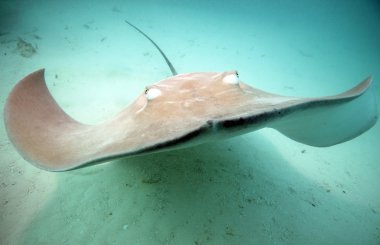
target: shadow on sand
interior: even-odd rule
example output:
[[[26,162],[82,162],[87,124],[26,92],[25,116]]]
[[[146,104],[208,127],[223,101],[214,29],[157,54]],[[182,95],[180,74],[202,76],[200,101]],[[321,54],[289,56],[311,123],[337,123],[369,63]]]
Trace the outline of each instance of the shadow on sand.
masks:
[[[352,209],[359,208],[332,195],[294,170],[276,151],[276,147],[258,132],[219,143],[202,145],[197,147],[175,151],[131,158],[125,158],[105,164],[58,174],[58,185],[43,210],[41,210],[26,229],[24,239],[25,244],[271,244],[275,243],[306,244],[329,242],[352,242],[352,236],[360,236],[360,228],[352,226],[350,218],[345,217],[347,208]],[[355,235],[343,237],[343,228]],[[350,223],[339,227],[345,220]]]

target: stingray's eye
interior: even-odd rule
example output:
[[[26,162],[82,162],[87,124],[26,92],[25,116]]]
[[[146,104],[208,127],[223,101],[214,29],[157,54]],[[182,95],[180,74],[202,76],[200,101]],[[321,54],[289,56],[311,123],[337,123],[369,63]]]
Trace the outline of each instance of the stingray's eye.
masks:
[[[230,74],[226,76],[223,78],[223,82],[230,84],[239,84],[240,80],[239,79],[238,74],[236,71],[234,74]]]
[[[239,76],[239,75],[238,71],[235,71],[235,74],[238,78]]]
[[[156,98],[161,95],[161,90],[160,90],[156,88],[148,88],[148,86],[145,90],[146,98],[149,100],[151,100]]]

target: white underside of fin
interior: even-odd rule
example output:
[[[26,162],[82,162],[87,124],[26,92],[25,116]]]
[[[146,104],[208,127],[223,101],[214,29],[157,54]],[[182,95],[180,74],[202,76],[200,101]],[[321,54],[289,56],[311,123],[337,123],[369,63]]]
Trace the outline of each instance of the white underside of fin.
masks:
[[[297,110],[272,124],[271,127],[279,131],[288,137],[294,140],[308,145],[322,147],[329,146],[344,142],[354,138],[363,133],[370,128],[376,123],[378,116],[378,110],[375,101],[375,95],[372,87],[360,96],[349,101],[344,101],[337,103],[334,101],[325,101],[322,103],[312,105],[308,108]]]

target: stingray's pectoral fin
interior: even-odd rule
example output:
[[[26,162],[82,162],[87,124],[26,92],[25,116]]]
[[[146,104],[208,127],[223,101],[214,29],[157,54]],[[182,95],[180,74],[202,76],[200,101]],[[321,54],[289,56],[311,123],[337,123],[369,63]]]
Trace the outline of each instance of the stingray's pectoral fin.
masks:
[[[73,119],[64,112],[54,100],[46,87],[43,70],[39,70],[27,76],[16,85],[8,97],[5,109],[5,124],[8,135],[15,147],[24,158],[35,165],[43,169],[54,171],[60,171],[75,168],[81,165],[91,158],[92,149],[102,140],[91,132],[92,126],[83,125]]]
[[[321,147],[329,146],[344,142],[356,137],[363,133],[370,128],[376,123],[378,116],[378,112],[376,104],[375,95],[371,83],[370,77],[352,89],[344,93],[334,96],[322,98],[305,100],[304,102],[294,108],[290,108],[283,118],[273,123],[270,127],[274,128],[293,140],[309,145]]]

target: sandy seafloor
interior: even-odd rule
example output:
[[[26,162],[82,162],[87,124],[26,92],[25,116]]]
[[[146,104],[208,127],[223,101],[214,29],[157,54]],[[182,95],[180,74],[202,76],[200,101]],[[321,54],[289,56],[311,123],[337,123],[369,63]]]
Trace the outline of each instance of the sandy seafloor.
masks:
[[[123,158],[99,165],[69,172],[55,173],[39,170],[22,159],[11,144],[2,122],[0,128],[0,244],[380,244],[380,123],[359,137],[345,143],[326,148],[315,148],[292,141],[274,130],[265,129],[228,140],[181,150],[131,158]],[[131,102],[146,86],[170,75],[170,71],[155,48],[143,37],[123,22],[127,19],[148,33],[163,49],[179,72],[238,70],[242,81],[258,88],[274,93],[297,96],[318,96],[335,94],[350,88],[370,74],[374,75],[374,87],[379,95],[380,63],[380,4],[376,1],[292,1],[174,1],[137,0],[133,1],[23,1],[1,0],[0,5],[0,99],[2,109],[7,96],[18,80],[34,70],[45,68],[48,87],[58,102],[72,117],[85,123],[96,123],[109,118]],[[32,54],[20,40],[32,45],[36,51]]]

